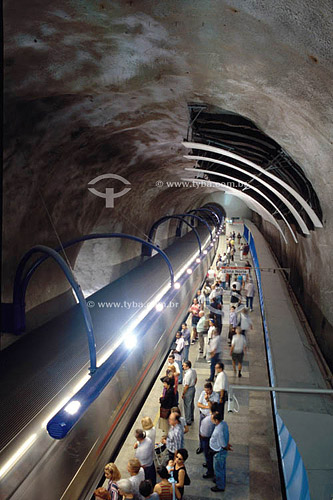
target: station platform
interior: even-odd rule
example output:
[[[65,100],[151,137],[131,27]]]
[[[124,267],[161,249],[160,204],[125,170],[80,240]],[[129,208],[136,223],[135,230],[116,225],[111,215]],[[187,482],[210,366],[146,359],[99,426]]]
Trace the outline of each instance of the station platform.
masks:
[[[204,461],[204,454],[197,455],[198,439],[199,410],[196,405],[206,380],[209,376],[209,365],[199,352],[198,342],[190,346],[189,358],[198,376],[195,399],[195,420],[185,435],[185,447],[190,455],[185,464],[192,483],[185,487],[184,500],[220,498],[238,500],[278,500],[282,498],[272,414],[271,398],[268,393],[245,391],[238,392],[239,413],[227,413],[227,402],[225,406],[225,420],[229,425],[230,440],[233,450],[228,453],[227,462],[226,492],[213,493],[210,488],[215,485],[211,479],[203,479],[202,477],[206,470],[202,465]],[[228,344],[230,289],[224,292],[223,300],[224,306],[224,318],[221,338],[222,346],[222,360],[230,383],[241,385],[269,385],[262,323],[257,292],[254,299],[254,309],[251,315],[254,329],[249,331],[247,337],[249,345],[243,362],[242,379],[234,375]],[[147,415],[153,420],[156,431],[156,442],[161,441],[162,431],[158,429],[159,409],[159,400],[162,390],[162,383],[160,379],[165,373],[167,364],[164,365],[122,448],[115,461],[123,478],[128,477],[127,466],[128,460],[134,457],[135,429],[141,428],[141,419]],[[226,224],[226,235],[221,236],[217,253],[223,254],[226,250],[226,237],[233,231],[243,233],[243,226],[239,224]],[[245,263],[240,261],[239,246],[236,242],[235,265],[241,266]],[[183,407],[181,397],[183,385],[178,387],[180,406],[183,415]],[[189,317],[187,321],[190,328],[191,323]]]

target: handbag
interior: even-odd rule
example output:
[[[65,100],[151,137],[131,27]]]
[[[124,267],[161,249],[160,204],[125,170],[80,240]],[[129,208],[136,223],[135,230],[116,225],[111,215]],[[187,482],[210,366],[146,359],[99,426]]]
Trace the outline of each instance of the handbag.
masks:
[[[169,416],[171,412],[171,410],[167,408],[160,407],[160,417],[164,419],[167,419]]]

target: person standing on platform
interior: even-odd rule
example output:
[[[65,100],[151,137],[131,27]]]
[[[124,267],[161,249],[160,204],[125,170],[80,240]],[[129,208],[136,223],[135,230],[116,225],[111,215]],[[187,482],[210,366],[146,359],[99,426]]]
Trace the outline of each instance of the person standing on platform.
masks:
[[[175,360],[178,364],[180,373],[178,379],[178,384],[182,384],[183,368],[182,370],[183,357],[183,353],[185,345],[184,339],[181,332],[179,330],[176,334],[176,342],[175,340],[176,347],[173,352],[174,356],[175,356]]]
[[[219,394],[214,392],[213,391],[212,383],[208,382],[204,384],[204,389],[201,393],[197,405],[199,409],[199,432],[200,430],[201,423],[203,419],[211,414],[211,403],[219,403]],[[200,439],[200,431],[199,433],[199,447],[196,451],[197,454],[201,453],[203,450]]]
[[[197,325],[197,329],[199,344],[199,353],[203,353],[204,349],[204,334],[207,333],[206,326],[206,320],[204,311],[200,311],[199,314],[200,319]]]
[[[184,361],[187,361],[189,358],[189,352],[191,340],[191,336],[189,328],[188,328],[186,323],[183,323],[181,329],[182,334],[184,341]]]
[[[127,500],[127,499],[138,500],[144,500],[138,490],[136,491],[135,492],[134,487],[130,479],[120,479],[117,484],[118,484],[119,488],[119,492],[120,498]]]
[[[229,326],[228,343],[229,347],[231,344],[232,338],[235,333],[235,331],[237,324],[237,315],[236,310],[234,306],[231,306],[230,308],[229,319]]]
[[[253,307],[254,289],[254,285],[252,279],[250,279],[248,283],[247,283],[245,287],[246,293],[246,306],[248,309],[249,307],[251,312],[253,311]]]
[[[243,245],[243,257],[247,257],[247,256],[249,252],[249,247],[248,243],[245,243],[244,247]]]
[[[238,292],[236,288],[236,283],[232,285],[232,290],[230,294],[230,303],[237,306],[241,304],[242,300],[242,296],[239,290]]]
[[[139,492],[143,497],[144,499],[153,500],[160,500],[158,493],[154,492],[153,491],[153,486],[150,480],[145,480],[140,483],[139,488]]]
[[[169,462],[168,466],[170,466],[173,471],[173,476],[176,481],[176,486],[181,494],[181,498],[183,498],[184,490],[184,486],[190,484],[190,480],[187,473],[186,468],[184,464],[188,457],[188,453],[186,449],[181,448],[176,451],[174,460]]]
[[[144,470],[144,475],[146,480],[150,480],[154,486],[156,483],[156,472],[154,462],[154,449],[155,447],[150,438],[146,437],[146,433],[141,429],[137,429],[135,432],[136,442],[134,445],[135,453],[135,457],[140,461],[141,465]]]
[[[216,330],[215,323],[213,319],[209,319],[209,324],[208,333],[206,337],[205,335],[204,342],[204,350],[203,357],[207,357],[207,361],[211,362],[210,361],[209,356],[207,356],[209,349],[210,342],[213,336],[213,331]]]
[[[153,444],[155,444],[156,438],[156,430],[150,417],[143,417],[141,420],[142,429],[145,431],[146,435],[147,438],[148,436],[151,440]]]
[[[209,379],[205,380],[208,382],[212,382],[214,381],[215,371],[215,367],[220,358],[222,349],[221,346],[221,337],[218,333],[216,328],[213,332],[213,336],[210,342],[209,347],[210,356],[211,360],[210,369],[210,375]]]
[[[197,334],[196,327],[199,320],[199,316],[200,306],[199,306],[197,298],[194,298],[191,306],[188,311],[192,314],[192,343],[193,345],[196,340]]]
[[[243,246],[245,245],[241,244],[239,248],[240,256],[240,261],[243,261]]]
[[[249,309],[246,307],[245,307],[241,310],[240,315],[240,325],[242,332],[242,333],[245,337],[246,334],[249,329],[253,329],[253,324],[251,319],[249,315]]]
[[[216,274],[212,266],[211,266],[208,271],[207,274],[207,281],[210,285],[213,284],[216,276]]]
[[[180,418],[179,414],[175,413],[171,413],[169,417],[169,423],[170,427],[166,438],[162,438],[162,443],[166,445],[169,455],[169,460],[174,460],[174,455],[177,449],[182,447],[184,444],[184,433],[183,428],[180,422]]]
[[[168,377],[164,377],[161,379],[163,382],[163,392],[160,398],[160,411],[159,428],[166,432],[168,431],[168,420],[170,413],[171,408],[177,404],[175,395],[174,391],[173,380]]]
[[[245,336],[241,334],[241,327],[236,327],[236,333],[233,337],[231,344],[230,354],[232,357],[232,363],[234,372],[236,375],[236,363],[238,363],[238,377],[241,377],[242,363],[246,348],[246,341]]]
[[[112,500],[118,500],[118,487],[116,483],[121,477],[121,476],[120,472],[115,464],[116,463],[109,463],[104,466],[105,480],[102,486],[110,493],[111,499]]]
[[[175,361],[175,357],[173,353],[171,352],[168,357],[168,368],[172,366],[174,366],[176,370],[176,375],[179,376],[180,374],[180,368],[179,364]]]
[[[223,290],[226,290],[226,273],[224,269],[222,268],[219,272],[217,277],[221,282],[221,284],[223,288]]]
[[[131,482],[132,486],[132,493],[136,495],[138,499],[143,500],[139,492],[139,486],[141,482],[145,479],[144,469],[141,466],[141,465],[140,461],[136,458],[132,459],[131,458],[128,462],[127,469],[130,475],[129,481]],[[119,490],[121,490],[121,488],[118,481]]]
[[[224,364],[219,360],[216,364],[216,370],[217,376],[215,382],[213,386],[213,391],[219,394],[219,411],[222,415],[222,419],[224,419],[224,410],[225,402],[227,401],[228,397],[229,384],[227,375],[224,371]]]
[[[173,485],[169,482],[170,476],[169,472],[166,467],[160,467],[157,471],[162,481],[155,485],[154,492],[158,493],[160,500],[173,500]],[[181,500],[181,495],[177,487],[175,485],[175,495],[177,500]]]
[[[200,307],[200,310],[204,310],[205,306],[205,295],[203,291],[204,290],[198,290],[197,295],[198,303]]]
[[[213,463],[216,480],[216,485],[210,489],[215,492],[225,491],[226,481],[226,460],[228,451],[233,449],[229,443],[229,431],[227,423],[223,419],[219,412],[215,412],[211,417],[212,421],[215,425],[209,444],[210,448],[214,454]]]
[[[103,487],[98,487],[94,492],[94,496],[95,500],[111,500],[111,496],[109,492]],[[117,495],[117,500],[118,500],[118,496]]]
[[[183,363],[183,368],[185,373],[184,378],[182,399],[183,399],[186,423],[190,426],[194,420],[194,404],[195,390],[195,386],[197,382],[197,377],[196,370],[192,369],[192,365],[189,360]]]
[[[240,246],[241,239],[241,235],[239,231],[237,235],[238,243]]]

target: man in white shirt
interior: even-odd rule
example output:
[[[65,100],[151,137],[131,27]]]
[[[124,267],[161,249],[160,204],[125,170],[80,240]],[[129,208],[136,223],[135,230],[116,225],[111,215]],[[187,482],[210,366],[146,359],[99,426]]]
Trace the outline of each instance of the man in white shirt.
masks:
[[[213,284],[211,287],[211,291],[209,297],[209,302],[211,302],[215,299],[216,295],[216,286]]]
[[[251,280],[247,283],[245,287],[246,291],[246,307],[250,308],[251,313],[253,310],[253,305],[254,289],[254,285],[252,279],[249,279]]]
[[[206,326],[206,320],[204,311],[200,311],[199,314],[200,319],[199,320],[197,326],[197,330],[199,342],[199,353],[203,353],[204,347],[204,334],[207,333]]]
[[[226,400],[227,402],[229,385],[227,374],[224,371],[224,364],[218,360],[215,367],[217,375],[215,382],[213,386],[213,391],[219,393],[219,411],[224,419],[224,407]]]
[[[236,334],[233,336],[231,344],[230,354],[232,357],[232,363],[234,372],[236,375],[236,363],[238,363],[238,377],[241,377],[242,363],[246,348],[246,340],[245,336],[241,334],[241,327],[236,327]]]
[[[171,352],[168,357],[168,366],[174,366],[176,370],[176,375],[180,376],[180,368],[177,362],[175,362],[175,357],[173,353]]]
[[[216,329],[211,333],[213,333],[213,337],[210,341],[209,348],[210,357],[211,361],[210,370],[210,378],[205,380],[208,382],[213,382],[215,374],[215,367],[217,362],[219,361],[222,349],[221,346],[221,337],[218,333],[217,329]]]
[[[229,326],[228,343],[229,347],[231,344],[232,338],[235,333],[235,331],[238,321],[237,317],[236,308],[233,306],[230,307],[229,320]]]
[[[197,377],[196,370],[192,369],[192,365],[190,361],[184,361],[183,365],[184,375],[183,385],[184,387],[182,397],[184,405],[184,410],[185,414],[186,424],[190,426],[194,420],[194,404],[195,390],[195,386],[197,382]]]
[[[183,371],[182,369],[183,355],[185,344],[185,342],[181,332],[179,330],[176,334],[176,342],[175,340],[176,347],[173,352],[175,358],[175,362],[178,364],[180,371],[178,382],[180,384],[182,384],[182,379]]]
[[[145,479],[150,479],[154,487],[156,483],[156,472],[154,462],[154,445],[149,437],[146,437],[146,433],[141,429],[137,429],[135,432],[136,442],[134,446],[135,452],[135,457],[140,461],[141,465],[144,470]]]
[[[226,273],[224,269],[222,268],[219,272],[217,276],[217,277],[221,282],[222,286],[225,291],[226,287]]]
[[[219,402],[219,394],[213,391],[213,387],[211,383],[212,382],[206,382],[204,386],[204,390],[201,392],[197,405],[200,411],[200,419],[199,426],[201,422],[201,421],[205,416],[210,415],[210,407],[209,402]]]
[[[236,286],[236,291],[240,291],[241,289],[241,283],[237,280],[236,280],[231,283],[231,287],[232,289],[235,284]]]

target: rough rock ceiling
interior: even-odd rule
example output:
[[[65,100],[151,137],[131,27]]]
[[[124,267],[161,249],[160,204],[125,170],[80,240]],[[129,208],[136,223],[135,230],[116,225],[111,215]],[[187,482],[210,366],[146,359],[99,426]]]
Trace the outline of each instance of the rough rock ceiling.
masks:
[[[17,263],[24,252],[37,242],[58,246],[54,227],[62,241],[93,231],[95,227],[116,228],[142,236],[154,221],[172,209],[179,212],[202,205],[210,189],[167,188],[165,182],[181,179],[184,167],[194,163],[181,157],[186,153],[181,144],[188,127],[187,102],[204,102],[245,116],[285,149],[302,168],[319,197],[325,228],[320,237],[320,245],[328,246],[332,230],[331,107],[332,56],[331,52],[332,4],[323,0],[313,3],[303,0],[235,1],[231,3],[215,0],[207,1],[80,1],[58,0],[50,3],[39,0],[14,2],[6,1],[4,5],[5,124],[4,151],[4,298],[8,300]],[[131,182],[131,192],[119,200],[111,214],[105,210],[104,202],[87,191],[89,180],[109,171],[121,175]],[[40,271],[38,280],[45,285],[34,288],[32,304],[58,294],[68,287],[55,268],[50,281],[50,270]],[[305,255],[319,244],[319,237],[315,235],[302,251]],[[322,270],[331,262],[326,248],[320,248]],[[133,255],[133,249],[123,247],[124,258]],[[68,254],[74,263],[79,248]]]

